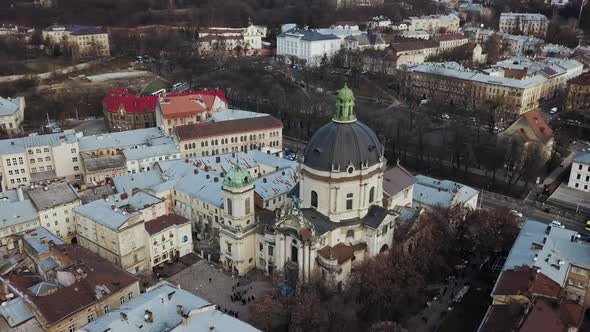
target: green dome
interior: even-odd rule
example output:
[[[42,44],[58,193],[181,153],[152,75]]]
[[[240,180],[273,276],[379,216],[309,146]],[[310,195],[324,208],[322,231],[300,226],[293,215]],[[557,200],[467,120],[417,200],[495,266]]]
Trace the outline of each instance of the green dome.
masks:
[[[227,187],[233,187],[237,188],[247,186],[253,182],[252,178],[249,172],[239,166],[236,166],[227,173],[224,178],[223,185]]]

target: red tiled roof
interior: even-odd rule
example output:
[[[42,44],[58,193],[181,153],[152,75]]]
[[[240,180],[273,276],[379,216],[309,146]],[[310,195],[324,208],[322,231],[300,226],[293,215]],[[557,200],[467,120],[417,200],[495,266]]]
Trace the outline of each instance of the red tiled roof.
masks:
[[[270,116],[232,120],[217,122],[203,122],[180,126],[175,129],[177,136],[180,141],[232,134],[257,131],[267,129],[278,128],[282,128],[283,126],[282,122],[276,118],[269,115]]]
[[[164,215],[157,218],[149,221],[145,223],[145,228],[147,232],[151,235],[156,234],[172,226],[177,225],[182,225],[190,222],[189,220],[181,216],[174,214],[170,214],[168,215]]]
[[[48,326],[52,326],[60,321],[98,301],[104,296],[108,296],[138,282],[136,277],[80,246],[68,244],[64,245],[55,245],[56,256],[60,262],[60,266],[68,266],[60,271],[69,272],[75,275],[80,275],[78,269],[82,270],[85,275],[81,275],[79,280],[68,286],[59,288],[56,292],[43,296],[34,296],[29,293],[29,297],[36,307],[38,312],[46,321]],[[96,286],[104,286],[107,290],[107,295],[100,292]]]
[[[451,34],[446,34],[440,35],[436,38],[440,41],[446,41],[457,40],[466,39],[467,37],[462,33],[449,33]]]
[[[533,132],[538,139],[545,143],[550,139],[554,137],[553,131],[547,124],[543,115],[538,111],[531,111],[524,114],[524,116]]]
[[[584,318],[584,308],[580,305],[571,301],[561,302],[560,309],[560,315],[562,320],[565,324],[569,326],[580,327]]]
[[[119,108],[123,107],[127,113],[135,113],[154,112],[157,104],[158,98],[157,96],[143,96],[145,97],[138,96],[123,88],[120,88],[112,91],[104,97],[103,102],[108,112],[113,113],[119,112]]]
[[[164,118],[175,118],[195,115],[207,111],[211,111],[217,97],[225,103],[227,103],[224,93],[222,91],[212,90],[204,90],[200,91],[172,94],[166,94],[159,102]]]
[[[338,243],[338,244],[332,247],[330,246],[326,246],[322,248],[318,251],[318,254],[327,259],[333,258],[337,259],[338,264],[341,264],[352,258],[354,254],[354,252],[365,249],[366,245],[363,243],[352,245],[347,245],[342,243]]]
[[[570,84],[585,85],[589,85],[590,83],[590,72],[589,72],[581,75],[568,81],[568,85]]]

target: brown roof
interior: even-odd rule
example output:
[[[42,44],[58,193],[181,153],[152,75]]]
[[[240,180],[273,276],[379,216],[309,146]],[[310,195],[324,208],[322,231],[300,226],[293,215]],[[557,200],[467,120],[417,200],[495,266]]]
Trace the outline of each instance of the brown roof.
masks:
[[[383,186],[384,192],[391,196],[393,196],[414,184],[416,181],[415,177],[408,171],[400,165],[398,165],[385,171],[384,176]]]
[[[166,96],[160,101],[160,105],[164,118],[176,118],[196,115],[211,110],[216,97],[215,95],[198,93],[190,93],[192,94],[187,94],[171,96]]]
[[[172,226],[177,225],[182,225],[190,222],[189,220],[181,216],[174,214],[167,214],[169,215],[164,215],[157,218],[149,221],[145,223],[145,228],[147,232],[152,235],[156,234]]]
[[[493,295],[522,295],[530,298],[532,295],[544,295],[542,296],[557,298],[559,295],[561,287],[556,283],[542,273],[538,273],[533,269],[528,267],[520,269],[503,271],[495,287]]]
[[[590,72],[583,74],[568,81],[568,84],[574,84],[585,85],[589,85],[590,83]]]
[[[217,122],[204,122],[180,126],[176,127],[176,133],[180,141],[232,134],[257,131],[267,129],[278,128],[282,128],[283,126],[282,122],[273,116],[265,116],[263,117],[249,118],[232,120]]]
[[[53,253],[56,260],[64,267],[58,271],[68,272],[81,279],[68,286],[59,288],[56,292],[45,296],[28,295],[36,307],[38,312],[47,323],[47,327],[52,326],[60,321],[98,301],[103,297],[116,292],[137,282],[137,278],[126,271],[112,264],[104,259],[77,245],[64,244],[55,246]],[[96,287],[104,287],[106,294]],[[77,270],[84,271],[81,275]]]
[[[363,243],[352,245],[347,245],[342,243],[338,243],[338,244],[332,247],[330,246],[326,246],[322,248],[318,251],[318,254],[327,259],[333,258],[337,259],[338,264],[342,264],[353,257],[354,252],[366,249],[366,245]]]
[[[442,41],[446,41],[457,40],[466,39],[467,37],[462,33],[448,33],[450,34],[445,34],[437,36],[437,40]]]
[[[413,39],[409,40],[398,40],[390,46],[397,52],[420,50],[430,48],[435,48],[439,47],[439,43],[434,40],[420,40]]]
[[[204,42],[216,40],[242,40],[244,39],[242,35],[227,35],[229,36],[210,34],[212,35],[207,35],[198,39],[199,41]]]
[[[520,116],[522,117],[513,124],[500,135],[507,136],[517,135],[521,137],[523,141],[539,141],[545,144],[552,138],[554,137],[554,133],[545,120],[545,117],[538,111],[530,111]]]
[[[583,308],[578,304],[571,302],[566,302],[558,303],[554,301],[542,298],[537,298],[530,309],[528,314],[521,326],[520,332],[536,332],[540,331],[549,332],[563,332],[567,331],[569,327],[580,327],[583,316]]]
[[[478,332],[505,332],[517,330],[520,320],[524,313],[524,306],[517,303],[512,303],[505,305],[491,305],[488,309],[487,313]]]

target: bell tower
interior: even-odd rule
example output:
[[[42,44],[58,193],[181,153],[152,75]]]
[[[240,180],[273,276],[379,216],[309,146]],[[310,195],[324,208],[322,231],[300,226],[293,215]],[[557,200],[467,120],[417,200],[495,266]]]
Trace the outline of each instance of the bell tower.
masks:
[[[233,274],[241,276],[251,269],[255,267],[255,250],[256,222],[254,208],[254,185],[253,180],[248,171],[237,165],[225,175],[222,188],[223,192],[223,218],[220,229],[220,256],[223,266]]]

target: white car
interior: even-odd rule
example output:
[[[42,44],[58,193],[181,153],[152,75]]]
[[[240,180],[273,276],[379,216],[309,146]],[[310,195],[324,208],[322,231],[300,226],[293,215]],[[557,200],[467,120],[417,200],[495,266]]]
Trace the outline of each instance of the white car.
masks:
[[[551,114],[553,114],[557,113],[559,109],[557,107],[553,107],[549,112]]]
[[[551,226],[555,227],[564,228],[566,227],[561,223],[558,221],[554,220],[551,222]]]
[[[523,214],[522,213],[515,210],[510,210],[509,212],[510,214],[519,218],[522,218],[523,216]]]
[[[441,119],[442,118],[447,120],[451,118],[450,117],[448,114],[444,113],[441,115]]]

